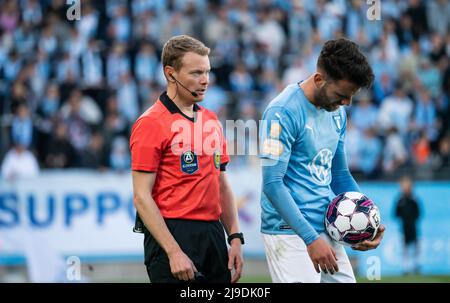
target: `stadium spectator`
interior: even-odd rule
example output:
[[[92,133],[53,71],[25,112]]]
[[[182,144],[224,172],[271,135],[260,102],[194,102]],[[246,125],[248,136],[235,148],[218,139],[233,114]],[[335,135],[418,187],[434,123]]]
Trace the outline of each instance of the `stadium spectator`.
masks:
[[[47,152],[47,155],[45,161],[45,166],[49,168],[68,168],[76,166],[77,162],[75,151],[68,139],[68,133],[67,126],[62,120],[54,125],[54,130],[55,134],[51,138]]]
[[[103,138],[99,132],[95,132],[90,136],[90,140],[87,148],[82,151],[80,155],[80,161],[81,167],[95,169],[99,170],[103,170],[107,167],[108,161],[108,156],[107,151],[105,147]]]
[[[393,173],[399,168],[406,164],[408,157],[407,151],[403,140],[398,131],[396,127],[392,127],[387,131],[386,143],[383,150],[383,161],[382,163],[383,171],[387,173]]]
[[[3,65],[3,72],[5,79],[11,82],[18,76],[19,72],[22,67],[22,61],[23,61],[16,50],[12,50],[9,54],[8,58],[5,61]]]
[[[88,43],[87,48],[81,55],[81,60],[82,82],[86,87],[91,88],[100,88],[104,84],[103,69],[103,61],[101,57],[100,50],[98,44],[96,40],[91,39]]]
[[[378,108],[372,104],[371,99],[370,92],[366,91],[361,91],[355,98],[357,102],[352,106],[351,113],[352,121],[355,127],[361,131],[365,131],[370,128],[373,128],[377,126],[379,114],[378,112]]]
[[[117,90],[117,99],[119,112],[123,115],[127,122],[131,123],[138,117],[140,108],[139,109],[138,94],[138,88],[135,81],[131,75],[127,71],[121,75],[121,80],[118,85]]]
[[[24,4],[25,8],[22,11],[22,18],[24,23],[28,25],[38,25],[42,20],[42,18],[43,14],[41,5],[39,1],[37,0],[27,0],[25,6]]]
[[[429,26],[432,31],[437,33],[443,37],[448,33],[448,29],[450,24],[450,2],[443,0],[433,0],[431,1],[427,1],[427,18],[429,21]]]
[[[59,111],[61,103],[59,88],[57,84],[55,83],[49,83],[46,89],[46,92],[43,98],[41,99],[39,107],[38,112],[42,117],[47,118],[51,118],[56,116]]]
[[[23,143],[19,141],[14,141],[14,145],[6,154],[2,163],[1,170],[1,175],[3,180],[13,181],[18,179],[36,177],[40,172],[39,165],[36,158],[31,151],[29,151]]]
[[[410,125],[410,118],[413,111],[413,102],[407,95],[404,89],[400,83],[397,83],[395,89],[394,94],[384,99],[381,104],[379,112],[379,122],[382,129],[386,131],[393,127],[395,127],[402,138],[404,138],[409,129]]]
[[[246,94],[252,91],[254,86],[254,84],[253,79],[243,63],[237,65],[235,69],[230,75],[230,82],[231,90],[236,93],[239,94]]]
[[[100,21],[100,12],[96,10],[96,9],[90,2],[86,2],[81,7],[81,13],[83,17],[76,23],[76,27],[79,32],[84,40],[87,41],[92,38],[97,34]]]
[[[360,158],[363,159],[360,163],[359,167],[363,173],[367,178],[372,179],[379,177],[380,168],[379,167],[381,162],[382,150],[383,146],[381,140],[377,137],[376,133],[375,128],[368,128],[364,130],[360,144],[361,148],[360,153]]]
[[[77,117],[84,121],[85,123],[93,125],[99,125],[103,119],[103,115],[98,105],[89,96],[83,95],[82,91],[75,89],[70,94],[68,101],[62,106],[61,110],[61,114],[63,118],[68,119]]]
[[[70,30],[70,34],[69,39],[63,42],[63,44],[61,48],[64,49],[64,52],[69,54],[71,58],[78,59],[81,55],[86,49],[87,44],[83,37],[80,34],[76,29],[77,28],[71,28]]]
[[[131,22],[127,10],[126,6],[120,5],[115,8],[112,19],[110,23],[109,30],[109,35],[112,40],[123,42],[127,42],[130,38],[131,30]]]
[[[226,91],[223,88],[216,84],[216,77],[214,73],[210,73],[209,78],[209,84],[208,89],[205,95],[205,100],[201,103],[204,107],[216,113],[217,113],[225,106],[229,103],[229,98]]]
[[[417,140],[413,143],[413,153],[414,161],[418,164],[419,168],[425,166],[430,163],[431,157],[431,152],[430,143],[427,135],[426,132],[422,131],[419,136]]]
[[[412,41],[411,44],[408,44],[409,48],[399,60],[398,66],[399,70],[399,76],[402,81],[403,86],[408,90],[412,89],[416,80],[419,67],[419,63],[422,56],[420,46],[418,41]]]
[[[441,75],[439,69],[433,64],[429,58],[423,56],[419,63],[419,67],[417,73],[418,80],[420,81],[421,85],[425,87],[429,90],[432,97],[437,97],[438,94],[441,88],[442,82]]]
[[[421,133],[424,132],[426,139],[433,142],[437,139],[438,134],[437,123],[437,111],[435,106],[434,101],[431,97],[429,91],[424,87],[419,89],[418,95],[416,99],[415,111],[413,119],[412,118],[413,129]]]
[[[405,13],[410,16],[411,20],[414,20],[412,29],[414,37],[417,38],[424,34],[427,34],[429,30],[429,21],[426,12],[426,7],[424,3],[426,1],[418,0],[408,0],[408,6],[406,9]]]
[[[129,154],[128,141],[125,137],[116,137],[112,143],[111,151],[109,155],[109,163],[111,167],[114,171],[124,172],[128,171],[131,163],[131,159]]]
[[[11,135],[12,141],[18,143],[27,149],[30,148],[33,142],[33,138],[34,128],[33,123],[29,109],[25,103],[20,103],[17,108],[17,112],[12,121],[11,131]]]
[[[302,48],[304,44],[308,43],[310,41],[312,33],[312,26],[313,28],[312,20],[305,6],[305,0],[293,0],[292,3],[293,8],[288,12],[289,16],[288,27],[289,28],[288,32],[289,46],[291,50],[298,50]]]
[[[345,138],[345,143],[347,147],[346,149],[346,153],[348,161],[348,165],[350,170],[355,173],[360,172],[363,159],[361,156],[361,149],[364,147],[361,145],[362,137],[362,133],[361,129],[355,126],[352,118],[348,115],[347,122],[347,130]]]
[[[286,85],[293,83],[299,79],[303,79],[306,78],[309,73],[304,63],[304,58],[303,60],[302,56],[297,56],[293,61],[293,63],[289,65],[286,69],[283,74],[283,84]]]
[[[156,72],[157,68],[159,64],[159,61],[156,55],[156,51],[152,43],[144,42],[141,46],[139,51],[136,57],[135,68],[135,72],[136,78],[140,83],[144,85],[148,85],[155,80]]]
[[[377,106],[388,96],[392,94],[394,90],[394,86],[393,82],[394,82],[391,76],[385,73],[384,72],[378,80],[376,77],[373,87],[374,100],[377,105]]]
[[[262,45],[266,47],[269,54],[274,57],[279,57],[284,46],[286,38],[285,34],[281,26],[275,19],[273,15],[274,8],[269,7],[268,5],[257,10],[256,14],[257,20],[257,24],[253,28],[253,33],[257,42]]]
[[[218,10],[212,11],[212,14],[208,18],[208,22],[209,26],[205,30],[204,36],[206,40],[209,45],[215,45],[220,42],[221,38],[228,36],[236,40],[236,34],[235,29],[229,21],[228,16],[228,9],[223,6],[218,8]]]
[[[20,19],[19,4],[15,1],[4,1],[1,3],[0,24],[0,28],[4,30],[6,32],[12,33],[19,25]]]
[[[447,136],[443,138],[440,142],[439,147],[439,151],[440,159],[438,162],[438,167],[440,171],[446,172],[447,177],[450,173],[450,137],[448,134]]]
[[[113,88],[117,88],[120,84],[120,80],[123,75],[130,72],[130,59],[126,51],[126,46],[122,43],[116,43],[113,45],[112,50],[108,55],[106,66],[107,72],[107,83]]]

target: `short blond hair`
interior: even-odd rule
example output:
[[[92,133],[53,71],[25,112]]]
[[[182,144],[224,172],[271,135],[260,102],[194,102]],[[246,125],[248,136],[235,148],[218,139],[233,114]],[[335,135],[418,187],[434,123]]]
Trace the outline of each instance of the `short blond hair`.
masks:
[[[164,45],[161,56],[163,67],[168,66],[172,66],[177,72],[182,66],[182,59],[184,55],[188,52],[193,52],[202,56],[207,56],[210,52],[210,48],[206,47],[202,42],[194,38],[187,35],[178,35],[180,36],[175,36],[168,40]]]

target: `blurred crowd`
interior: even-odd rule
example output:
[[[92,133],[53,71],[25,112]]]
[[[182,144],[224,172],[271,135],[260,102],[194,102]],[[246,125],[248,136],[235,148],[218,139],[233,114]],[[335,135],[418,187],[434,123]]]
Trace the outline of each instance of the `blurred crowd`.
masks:
[[[369,6],[362,0],[123,0],[94,1],[81,0],[81,19],[72,21],[67,19],[68,5],[65,0],[0,0],[0,157],[2,178],[12,178],[17,175],[36,175],[41,169],[60,168],[89,168],[128,171],[130,166],[128,142],[131,127],[136,118],[158,98],[165,86],[160,59],[161,47],[172,35],[189,34],[205,42],[212,49],[210,85],[203,105],[217,113],[223,122],[228,119],[259,120],[267,103],[287,85],[304,79],[315,70],[315,63],[324,40],[345,36],[357,42],[368,56],[376,77],[373,88],[358,93],[348,111],[347,149],[349,165],[354,173],[366,178],[388,178],[405,169],[425,178],[450,178],[450,63],[450,4],[448,0],[380,0],[381,20],[368,20],[367,13]]]

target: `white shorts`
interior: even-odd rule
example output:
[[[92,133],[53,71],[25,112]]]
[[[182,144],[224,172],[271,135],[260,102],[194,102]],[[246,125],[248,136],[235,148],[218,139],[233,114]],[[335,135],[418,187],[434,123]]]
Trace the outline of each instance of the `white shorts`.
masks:
[[[336,254],[339,271],[333,275],[324,273],[317,273],[309,256],[306,245],[302,239],[297,235],[275,235],[263,234],[263,238],[265,246],[267,260],[272,282],[277,283],[356,283],[353,270],[345,250],[342,245],[334,241],[327,235],[323,233],[320,236],[328,242],[332,247]]]

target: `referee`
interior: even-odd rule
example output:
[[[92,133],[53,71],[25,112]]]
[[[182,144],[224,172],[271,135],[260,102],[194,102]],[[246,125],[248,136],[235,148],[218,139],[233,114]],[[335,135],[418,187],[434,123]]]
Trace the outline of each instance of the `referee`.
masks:
[[[134,203],[138,213],[135,230],[144,232],[144,244],[145,264],[151,282],[172,282],[197,281],[222,283],[237,282],[241,276],[243,261],[241,249],[244,239],[239,230],[237,211],[226,176],[225,167],[229,160],[226,148],[226,141],[216,115],[197,104],[203,100],[209,81],[210,64],[208,56],[210,51],[203,43],[189,36],[183,35],[173,37],[164,45],[161,57],[167,84],[167,91],[161,94],[157,102],[138,118],[133,127],[130,141]],[[224,228],[228,236],[229,251],[226,244]]]

